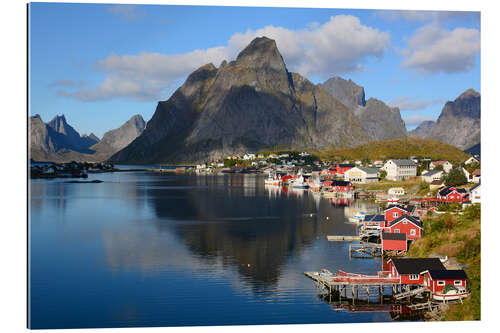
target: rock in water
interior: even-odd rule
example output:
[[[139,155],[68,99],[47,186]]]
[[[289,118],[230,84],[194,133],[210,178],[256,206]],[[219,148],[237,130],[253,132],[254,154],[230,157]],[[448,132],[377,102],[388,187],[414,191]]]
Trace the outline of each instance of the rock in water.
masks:
[[[274,40],[264,37],[253,40],[238,56],[235,61],[224,63],[218,68],[209,63],[193,72],[168,101],[158,103],[155,113],[142,134],[128,146],[113,156],[111,161],[123,163],[168,163],[191,162],[224,157],[231,154],[264,149],[289,149],[345,147],[367,142],[369,139],[353,112],[323,89],[297,74],[288,71]]]

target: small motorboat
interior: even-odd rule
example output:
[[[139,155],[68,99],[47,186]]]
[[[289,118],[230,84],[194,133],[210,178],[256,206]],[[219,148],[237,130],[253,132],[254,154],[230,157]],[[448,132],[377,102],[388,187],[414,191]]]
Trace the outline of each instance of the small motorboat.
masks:
[[[464,287],[456,287],[449,284],[447,284],[443,289],[441,292],[437,292],[433,293],[432,297],[434,300],[441,301],[447,301],[460,300],[469,296],[470,295],[470,291],[469,291]]]

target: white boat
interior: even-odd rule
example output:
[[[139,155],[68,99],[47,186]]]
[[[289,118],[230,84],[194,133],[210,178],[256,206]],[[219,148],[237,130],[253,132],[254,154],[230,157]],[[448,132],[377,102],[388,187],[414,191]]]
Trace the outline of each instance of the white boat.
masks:
[[[302,175],[299,176],[299,177],[293,180],[292,187],[296,189],[306,189],[310,186],[309,185],[308,183],[304,181],[304,179]]]
[[[441,301],[447,301],[460,300],[469,296],[471,291],[467,291],[466,288],[462,287],[453,287],[449,289],[445,288],[442,292],[439,292],[433,293],[432,297],[434,300]]]
[[[366,212],[364,212],[360,211],[353,216],[355,217],[350,217],[348,218],[349,222],[354,223],[358,223],[364,220],[365,216],[366,216]]]
[[[281,179],[281,177],[279,176],[273,175],[270,173],[268,177],[264,181],[265,185],[270,185],[279,186]]]

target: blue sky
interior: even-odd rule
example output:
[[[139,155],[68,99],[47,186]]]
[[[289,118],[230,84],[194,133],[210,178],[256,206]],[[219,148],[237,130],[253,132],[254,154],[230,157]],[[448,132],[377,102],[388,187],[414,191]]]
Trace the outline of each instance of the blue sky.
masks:
[[[93,132],[100,137],[108,130],[118,127],[135,114],[141,114],[147,122],[152,116],[158,101],[168,99],[173,91],[181,85],[189,73],[209,61],[218,66],[223,59],[232,60],[252,38],[264,35],[275,39],[289,70],[299,73],[318,83],[336,75],[349,79],[364,87],[367,98],[374,97],[399,108],[409,130],[423,119],[437,119],[445,101],[451,100],[470,87],[480,92],[480,21],[478,12],[382,11],[370,10],[228,7],[193,6],[31,3],[30,8],[30,114],[40,114],[45,122],[59,114],[65,114],[67,119],[81,134]]]

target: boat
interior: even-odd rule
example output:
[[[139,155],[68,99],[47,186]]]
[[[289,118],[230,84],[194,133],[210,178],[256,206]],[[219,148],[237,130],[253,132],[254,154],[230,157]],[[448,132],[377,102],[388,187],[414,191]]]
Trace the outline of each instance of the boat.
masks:
[[[364,220],[366,213],[361,211],[357,213],[356,213],[354,217],[350,217],[348,218],[349,222],[354,223],[358,223]]]
[[[320,176],[319,172],[314,172],[313,171],[312,176],[308,181],[309,185],[309,189],[313,191],[318,192],[321,190],[322,186],[321,179],[320,181]]]
[[[432,298],[435,300],[440,301],[447,301],[460,300],[469,296],[471,291],[467,291],[465,287],[456,287],[449,284],[447,284],[443,289],[441,292],[436,292],[432,294]]]
[[[389,197],[387,200],[387,204],[389,205],[394,204],[398,204],[399,200],[399,198],[395,197]]]
[[[269,176],[264,181],[265,185],[268,185],[279,186],[281,181],[281,176],[277,176],[270,173],[269,172]]]
[[[292,183],[292,187],[296,189],[305,189],[309,188],[309,184],[305,181],[303,176],[301,174],[298,178],[294,179]]]

